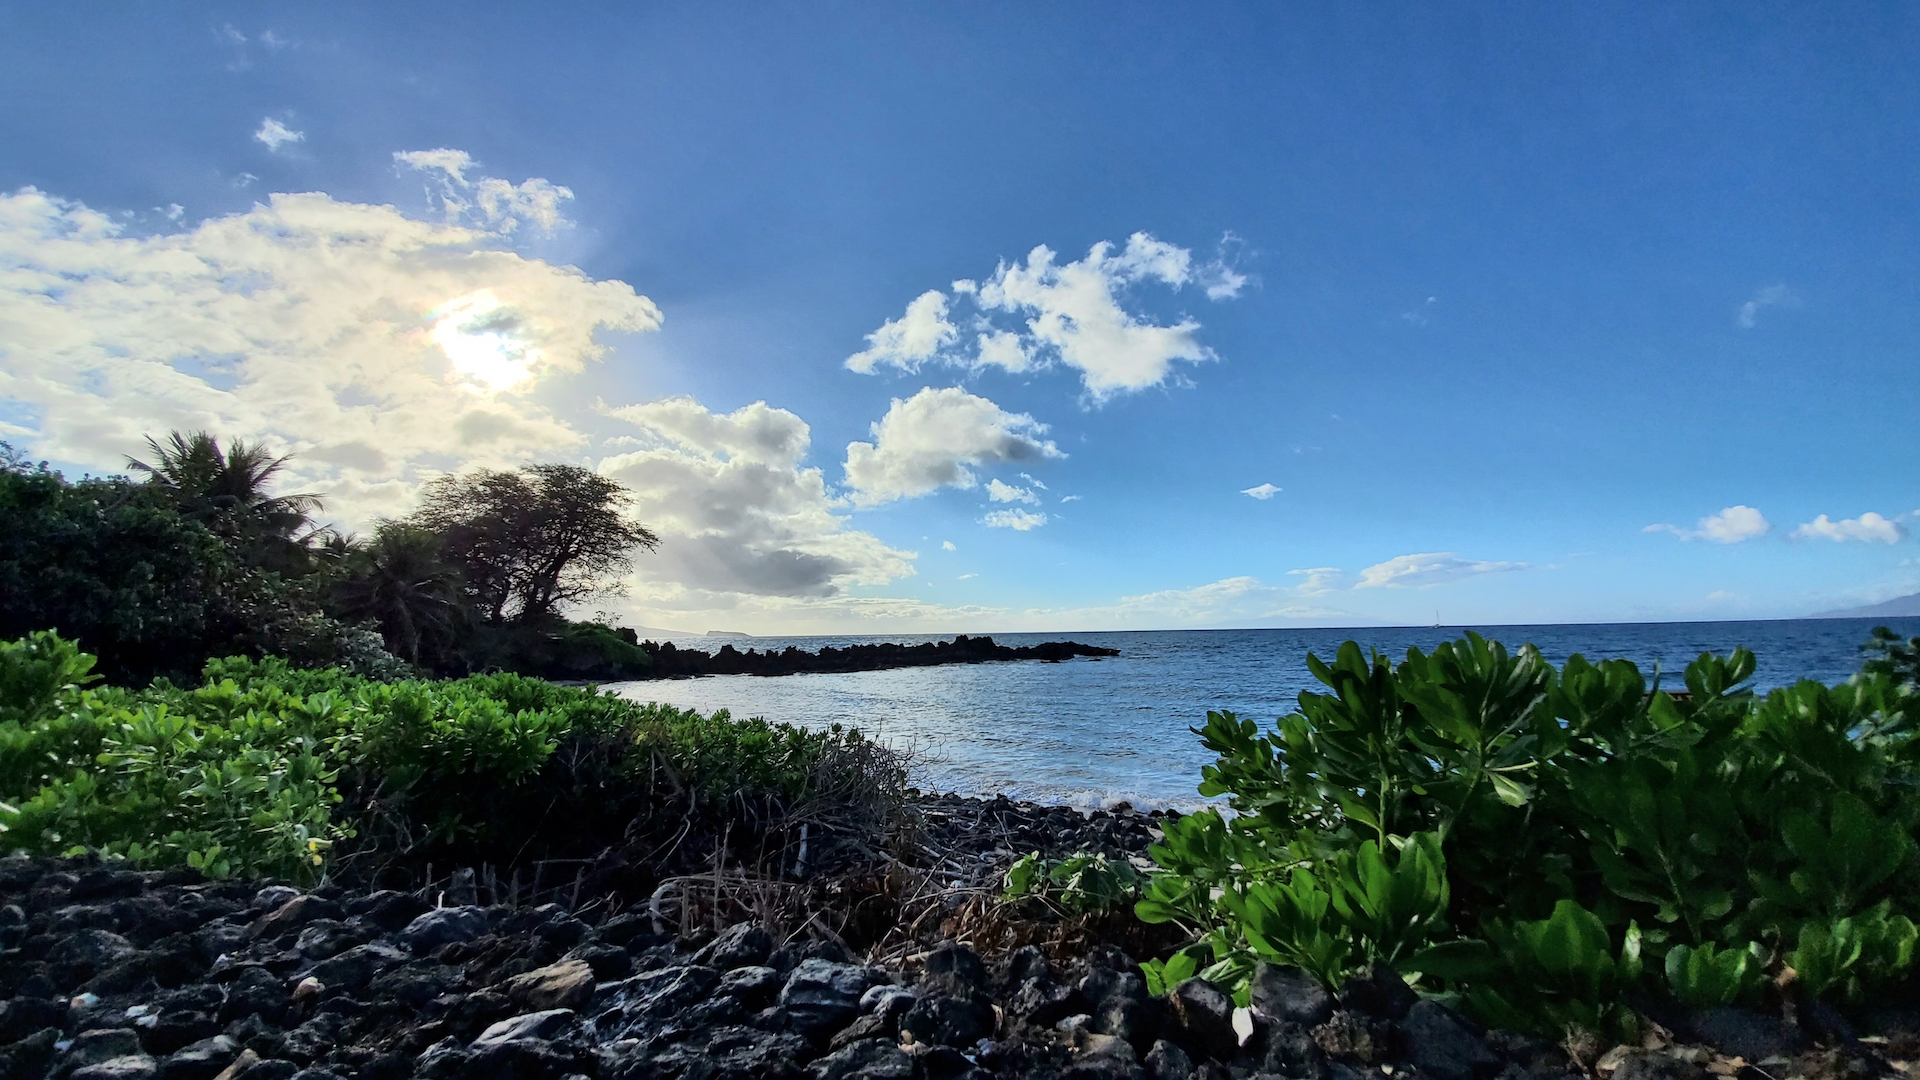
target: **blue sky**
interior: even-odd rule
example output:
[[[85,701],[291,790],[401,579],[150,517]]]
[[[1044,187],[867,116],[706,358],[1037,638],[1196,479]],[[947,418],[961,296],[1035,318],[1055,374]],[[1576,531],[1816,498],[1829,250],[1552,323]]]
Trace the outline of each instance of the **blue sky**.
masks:
[[[151,431],[200,426],[288,449],[346,526],[398,511],[434,471],[533,460],[588,462],[628,482],[667,541],[609,610],[652,627],[855,632],[1787,617],[1919,591],[1916,446],[1918,14],[1903,5],[1460,5],[1436,12],[1355,6],[973,5],[621,5],[598,7],[419,5],[7,7],[0,22],[0,435],[73,471],[111,469]]]

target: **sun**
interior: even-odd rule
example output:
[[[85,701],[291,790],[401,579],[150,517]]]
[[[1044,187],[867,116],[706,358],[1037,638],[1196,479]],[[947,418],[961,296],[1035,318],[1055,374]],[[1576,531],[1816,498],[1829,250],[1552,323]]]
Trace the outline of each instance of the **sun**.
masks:
[[[542,353],[528,346],[521,335],[521,318],[489,291],[480,291],[443,304],[433,312],[432,338],[446,354],[456,373],[468,382],[488,392],[508,391],[531,380]]]

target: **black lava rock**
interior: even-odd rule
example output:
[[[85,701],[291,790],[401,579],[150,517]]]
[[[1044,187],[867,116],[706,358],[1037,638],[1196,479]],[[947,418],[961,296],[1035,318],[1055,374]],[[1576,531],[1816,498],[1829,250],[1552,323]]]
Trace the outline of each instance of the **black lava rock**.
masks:
[[[1342,988],[1339,995],[1339,1003],[1347,1009],[1383,1019],[1398,1021],[1406,1015],[1419,998],[1399,974],[1386,964],[1379,964],[1367,975],[1349,980]]]
[[[1804,1035],[1778,1018],[1732,1006],[1723,1006],[1699,1011],[1690,1017],[1688,1026],[1695,1037],[1732,1057],[1740,1057],[1752,1064],[1775,1057],[1791,1055],[1805,1049],[1808,1043]]]
[[[1298,968],[1260,962],[1255,967],[1250,986],[1250,1004],[1252,1008],[1277,1021],[1296,1024],[1310,1028],[1325,1022],[1333,1013],[1337,1003],[1318,980]]]
[[[1488,1046],[1481,1031],[1458,1014],[1435,1002],[1422,1000],[1413,1005],[1399,1025],[1409,1058],[1416,1067],[1438,1080],[1484,1080],[1498,1071],[1503,1061]]]
[[[987,976],[985,968],[977,954],[965,946],[945,943],[927,957],[923,984],[953,997],[969,998],[984,992],[987,985]]]
[[[1166,997],[1179,1033],[1178,1040],[1190,1051],[1223,1062],[1232,1061],[1238,1054],[1239,1040],[1232,1023],[1233,1001],[1221,988],[1204,979],[1190,978],[1173,987]]]
[[[240,1053],[240,1046],[228,1036],[218,1035],[192,1043],[176,1051],[160,1062],[159,1073],[162,1080],[209,1080],[227,1067]]]
[[[772,936],[767,930],[754,923],[741,923],[731,927],[721,933],[694,954],[692,962],[724,971],[730,971],[736,968],[764,966],[775,946]]]
[[[980,1040],[994,1033],[995,1017],[991,1007],[973,998],[952,996],[945,994],[932,994],[918,1000],[901,1019],[901,1031],[918,1042],[959,1047],[970,1047]]]

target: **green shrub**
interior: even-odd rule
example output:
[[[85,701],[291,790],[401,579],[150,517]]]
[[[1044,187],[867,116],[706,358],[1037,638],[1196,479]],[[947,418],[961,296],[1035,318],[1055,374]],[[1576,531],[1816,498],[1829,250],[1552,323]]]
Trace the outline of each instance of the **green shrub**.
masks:
[[[1330,983],[1384,960],[1495,1023],[1552,1031],[1570,1024],[1624,1033],[1634,1022],[1622,995],[1663,993],[1691,1006],[1753,1000],[1789,967],[1800,993],[1849,1001],[1908,974],[1914,962],[1920,782],[1920,700],[1901,644],[1883,635],[1879,656],[1843,686],[1803,682],[1759,697],[1744,688],[1755,668],[1753,654],[1703,655],[1685,669],[1685,694],[1652,687],[1632,663],[1571,658],[1557,670],[1530,646],[1516,652],[1472,634],[1396,663],[1346,642],[1330,664],[1310,656],[1309,667],[1326,692],[1302,692],[1297,709],[1266,734],[1230,713],[1212,713],[1197,734],[1219,758],[1203,771],[1202,794],[1227,796],[1233,818],[1210,811],[1167,823],[1137,915],[1189,927],[1195,943],[1179,962],[1240,987],[1256,959],[1295,963]]]
[[[1120,909],[1137,901],[1144,877],[1129,861],[1099,852],[1081,850],[1061,859],[1046,859],[1037,850],[1015,861],[1004,875],[1002,898],[1006,902],[1035,901],[1066,915],[1092,915]]]
[[[754,825],[827,799],[853,800],[904,783],[893,755],[838,727],[823,732],[650,705],[512,674],[479,675],[460,680],[381,682],[335,668],[299,669],[278,658],[210,661],[202,684],[186,689],[161,680],[141,691],[91,686],[93,658],[54,634],[38,633],[0,648],[0,848],[47,855],[94,849],[147,866],[191,865],[215,877],[259,873],[311,881],[345,853],[377,866],[397,859],[450,865],[588,856],[658,822],[683,832],[696,818],[735,815]]]

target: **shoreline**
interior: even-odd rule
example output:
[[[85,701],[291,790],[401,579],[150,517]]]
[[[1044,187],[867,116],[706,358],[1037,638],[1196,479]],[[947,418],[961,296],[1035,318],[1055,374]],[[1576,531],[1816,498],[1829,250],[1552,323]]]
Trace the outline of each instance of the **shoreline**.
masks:
[[[638,644],[650,657],[652,673],[638,682],[716,675],[749,675],[773,677],[795,674],[844,673],[964,664],[1034,660],[1053,663],[1079,658],[1099,659],[1121,655],[1121,650],[1065,640],[1026,646],[1004,646],[985,636],[957,635],[949,641],[908,645],[896,643],[851,644],[844,647],[824,646],[811,653],[790,645],[782,651],[737,650],[731,642],[721,644],[714,653],[678,647],[672,642],[645,641]]]

